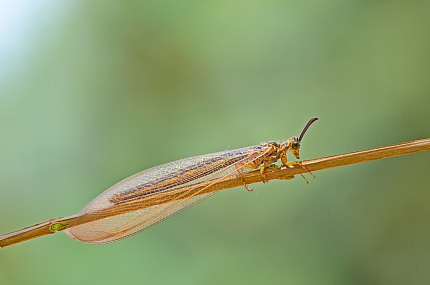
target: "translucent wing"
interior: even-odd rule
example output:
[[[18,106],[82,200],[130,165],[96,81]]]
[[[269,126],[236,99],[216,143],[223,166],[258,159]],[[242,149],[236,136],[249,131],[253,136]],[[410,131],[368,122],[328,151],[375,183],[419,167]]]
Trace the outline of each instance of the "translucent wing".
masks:
[[[116,184],[102,193],[84,207],[73,222],[72,227],[64,231],[69,237],[88,243],[99,244],[112,242],[130,236],[148,228],[215,194],[217,192],[204,193],[204,189],[215,183],[222,181],[226,177],[236,171],[240,171],[246,164],[261,159],[271,148],[260,146],[245,148],[182,159],[145,170],[130,177]],[[196,192],[191,192],[195,189],[201,189]],[[207,185],[202,189],[201,185]]]
[[[69,237],[89,243],[96,244],[110,243],[137,233],[144,230],[205,199],[216,193],[216,192],[200,195],[185,200],[188,201],[179,200],[149,207],[115,216],[113,216],[87,223],[82,224],[65,230],[65,232]]]

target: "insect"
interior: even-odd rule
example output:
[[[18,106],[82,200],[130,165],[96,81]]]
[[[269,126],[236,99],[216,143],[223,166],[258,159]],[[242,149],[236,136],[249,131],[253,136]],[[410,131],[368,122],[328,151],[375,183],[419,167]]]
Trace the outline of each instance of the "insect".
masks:
[[[266,169],[273,166],[280,158],[282,167],[289,167],[293,164],[297,164],[310,173],[300,162],[287,162],[287,152],[290,151],[298,160],[301,140],[309,127],[318,118],[311,118],[298,138],[294,136],[282,143],[270,141],[253,146],[187,158],[160,165],[141,172],[129,177],[109,188],[91,201],[76,215],[50,220],[0,236],[0,247],[8,246],[16,243],[61,231],[65,232],[71,238],[91,244],[100,244],[113,242],[130,236],[146,229],[215,194],[219,190],[230,188],[227,184],[232,181],[238,182],[235,186],[240,185],[240,180],[248,191],[253,191],[246,185],[244,177],[245,169],[258,169],[261,165],[260,172],[263,182],[267,182]]]
[[[311,118],[298,138],[294,136],[282,143],[270,141],[253,146],[187,158],[160,165],[143,171],[125,179],[106,190],[86,205],[76,216],[64,231],[69,237],[88,243],[95,244],[109,243],[130,236],[146,229],[215,194],[217,191],[208,192],[204,190],[232,175],[237,175],[240,179],[244,169],[256,169],[261,166],[260,173],[266,183],[265,170],[280,159],[283,167],[288,167],[287,152],[290,151],[298,160],[301,140],[309,127],[318,118]],[[244,183],[245,188],[250,191],[246,184]]]

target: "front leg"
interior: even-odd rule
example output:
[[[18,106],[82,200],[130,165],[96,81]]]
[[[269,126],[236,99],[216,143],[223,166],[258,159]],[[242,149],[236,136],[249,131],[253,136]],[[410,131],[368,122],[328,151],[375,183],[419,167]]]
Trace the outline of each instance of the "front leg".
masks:
[[[266,168],[270,167],[271,163],[268,161],[264,161],[264,163],[260,170],[260,173],[263,179],[263,183],[268,183],[267,176],[266,178],[265,172]]]
[[[281,158],[282,166],[283,167],[289,168],[287,159],[286,152],[285,152],[281,154]]]
[[[297,161],[293,162],[289,162],[288,165],[294,166],[295,165],[300,167],[313,176],[313,178],[316,178],[316,176],[304,166],[301,162]]]

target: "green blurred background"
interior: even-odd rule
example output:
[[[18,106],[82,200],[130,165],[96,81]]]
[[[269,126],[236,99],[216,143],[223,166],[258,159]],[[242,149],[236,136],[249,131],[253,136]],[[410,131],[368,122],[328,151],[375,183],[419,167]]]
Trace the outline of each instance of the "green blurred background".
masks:
[[[302,144],[301,158],[307,159],[430,137],[430,7],[428,3],[242,2],[159,2],[1,1],[1,61],[0,142],[1,154],[0,233],[6,233],[50,218],[75,214],[89,201],[110,186],[126,177],[146,168],[185,157],[253,145],[269,140],[284,140],[299,133],[310,117],[321,118],[309,130]],[[61,233],[30,241],[0,250],[0,284],[414,284],[430,284],[430,201],[429,152],[318,172],[307,186],[301,178],[254,185],[255,191],[250,194],[243,188],[225,191],[142,233],[113,244],[94,246],[71,240]]]

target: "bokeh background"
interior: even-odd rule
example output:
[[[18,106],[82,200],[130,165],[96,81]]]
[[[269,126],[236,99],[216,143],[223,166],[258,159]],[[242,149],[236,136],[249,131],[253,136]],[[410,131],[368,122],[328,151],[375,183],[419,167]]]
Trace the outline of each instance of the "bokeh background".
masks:
[[[233,2],[63,1],[1,1],[1,62],[0,143],[1,153],[0,232],[5,233],[55,217],[75,214],[90,200],[118,181],[146,168],[185,157],[253,145],[269,140],[284,140],[299,133],[310,117],[321,118],[309,130],[302,144],[302,158],[307,159],[430,137],[430,7],[428,3],[251,2]],[[411,155],[318,172],[307,186],[301,178],[255,185],[251,194],[243,188],[225,191],[142,233],[113,244],[97,246],[77,242],[60,233],[16,245],[0,250],[0,284],[23,284],[430,284],[430,176],[430,152]]]

